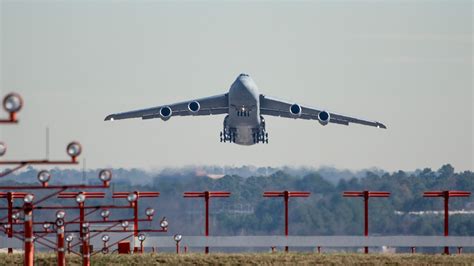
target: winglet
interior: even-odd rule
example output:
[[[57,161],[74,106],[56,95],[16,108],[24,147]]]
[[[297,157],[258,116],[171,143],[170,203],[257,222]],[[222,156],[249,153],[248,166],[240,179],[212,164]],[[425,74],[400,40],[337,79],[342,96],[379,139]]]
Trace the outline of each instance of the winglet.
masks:
[[[114,115],[109,115],[103,120],[106,121],[113,121],[114,119]]]
[[[379,122],[377,122],[377,126],[378,128],[387,129],[387,127],[383,124]]]

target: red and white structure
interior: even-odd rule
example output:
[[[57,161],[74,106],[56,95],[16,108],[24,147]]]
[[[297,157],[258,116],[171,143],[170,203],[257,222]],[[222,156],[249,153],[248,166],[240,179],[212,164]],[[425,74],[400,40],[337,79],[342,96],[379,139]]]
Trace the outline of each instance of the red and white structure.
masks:
[[[285,237],[288,237],[289,231],[289,199],[293,197],[308,197],[310,196],[310,192],[298,191],[290,191],[284,190],[286,191],[268,191],[264,192],[263,197],[267,197],[271,198],[276,197],[282,197],[284,200],[284,209],[285,229]],[[289,252],[289,247],[285,245],[285,252]]]
[[[209,210],[210,198],[225,198],[229,197],[231,193],[230,192],[222,191],[204,191],[202,192],[184,192],[184,198],[204,198],[205,202],[205,236],[208,237],[209,235]],[[205,253],[208,254],[209,252],[209,247],[205,247]]]
[[[120,198],[127,199],[133,209],[134,213],[133,227],[134,239],[134,253],[143,253],[143,239],[141,242],[139,239],[139,215],[138,213],[139,209],[139,205],[138,203],[140,199],[145,198],[155,198],[159,197],[160,193],[158,192],[145,192],[136,191],[132,192],[116,192],[113,194],[113,198]],[[151,215],[146,215],[149,217],[153,216],[153,212]],[[140,246],[138,245],[140,242]],[[146,213],[149,214],[151,213]]]
[[[455,197],[469,197],[471,194],[471,192],[465,191],[445,190],[447,191],[430,191],[424,192],[423,197],[427,197],[429,198],[436,197],[440,197],[444,199],[444,236],[447,237],[449,236],[449,199]],[[444,253],[446,254],[450,254],[449,247],[445,246],[447,247],[444,247]],[[458,252],[460,253],[461,248]]]
[[[364,201],[364,236],[368,238],[369,230],[369,215],[368,206],[369,198],[374,197],[383,197],[385,198],[390,196],[390,192],[380,191],[370,191],[364,190],[366,191],[349,191],[343,192],[343,197],[362,197]],[[364,253],[368,254],[368,247],[364,247]]]

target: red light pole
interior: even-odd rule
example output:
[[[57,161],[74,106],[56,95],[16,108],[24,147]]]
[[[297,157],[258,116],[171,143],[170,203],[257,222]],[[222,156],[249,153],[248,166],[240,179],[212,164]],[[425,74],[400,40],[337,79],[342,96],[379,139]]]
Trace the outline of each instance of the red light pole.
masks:
[[[29,194],[24,197],[24,203],[23,207],[24,215],[24,266],[34,266],[34,245],[33,240],[34,242],[33,225],[33,214],[32,216],[33,208],[33,204],[32,204],[34,197],[32,194]]]
[[[14,199],[19,198],[24,198],[27,194],[28,193],[20,192],[10,192],[4,193],[6,192],[0,192],[0,198],[6,198],[8,202],[8,226],[6,229],[6,231],[8,238],[13,238],[13,203]],[[13,249],[9,247],[8,252],[9,254],[13,253]]]
[[[447,190],[449,191],[432,191],[424,192],[423,196],[426,197],[440,197],[444,198],[444,235],[445,237],[449,236],[449,198],[452,197],[469,197],[471,194],[471,192],[465,191],[451,191]],[[444,253],[449,255],[450,254],[448,246],[444,247]]]
[[[90,266],[90,259],[91,253],[90,255],[89,240],[89,225],[86,223],[84,223],[80,231],[81,231],[82,237],[82,250],[83,262],[83,266]]]
[[[64,228],[65,222],[64,223],[65,212],[61,210],[57,212],[56,213],[56,220],[55,225],[56,223],[57,237],[57,265],[60,266],[64,266],[66,265],[65,254],[65,226]]]
[[[90,264],[89,238],[89,231],[88,224],[85,224],[85,220],[84,203],[87,198],[104,198],[105,194],[104,192],[61,192],[58,196],[58,198],[75,198],[78,205],[80,211],[79,226],[80,237],[82,240],[82,246],[83,266],[89,266]]]
[[[178,234],[175,234],[173,237],[174,241],[175,239],[176,245],[176,254],[179,254],[180,252],[180,244],[179,244],[182,239],[182,235]]]
[[[105,194],[104,192],[61,192],[58,196],[58,198],[74,198],[78,204],[79,209],[80,213],[79,221],[80,233],[80,237],[84,236],[83,235],[82,232],[82,228],[85,221],[85,207],[84,205],[86,198],[104,198]]]
[[[138,242],[143,242],[138,240],[139,233],[138,200],[141,198],[154,198],[159,197],[160,193],[158,192],[143,192],[136,191],[132,192],[116,192],[113,194],[113,198],[125,198],[128,200],[134,211],[134,251],[136,253],[143,253],[140,251],[144,250],[140,246],[142,245],[138,246]]]
[[[285,236],[288,237],[289,229],[288,230],[289,219],[288,214],[289,216],[288,207],[289,197],[308,197],[310,196],[310,192],[297,191],[266,191],[268,192],[264,192],[263,197],[282,197],[284,198],[285,218]],[[285,252],[288,252],[289,250],[288,246],[285,246]]]
[[[347,192],[343,192],[343,197],[363,197],[364,199],[364,236],[367,237],[369,232],[368,227],[369,214],[368,213],[368,204],[369,198],[374,197],[388,197],[390,196],[390,192],[378,191],[345,191]],[[368,254],[368,247],[364,247],[364,253]]]
[[[184,197],[187,198],[204,198],[205,200],[205,236],[208,237],[209,235],[209,204],[210,198],[214,197],[218,197],[220,198],[225,197],[229,197],[231,193],[230,192],[218,191],[205,191],[203,192],[184,192]],[[209,252],[209,247],[205,247],[205,253],[208,254]]]

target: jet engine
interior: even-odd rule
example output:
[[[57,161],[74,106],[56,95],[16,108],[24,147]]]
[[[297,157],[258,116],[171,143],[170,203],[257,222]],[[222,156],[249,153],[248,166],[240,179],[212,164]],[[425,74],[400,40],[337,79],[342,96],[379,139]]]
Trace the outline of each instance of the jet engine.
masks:
[[[300,105],[296,104],[292,104],[289,109],[290,113],[294,116],[300,116],[302,112],[302,109]]]
[[[320,124],[324,126],[328,124],[330,120],[330,114],[326,111],[322,111],[318,113],[318,119]]]
[[[188,104],[188,109],[191,113],[195,114],[195,113],[199,112],[200,108],[200,105],[198,101],[193,101]]]
[[[161,119],[165,121],[169,119],[170,118],[172,114],[172,109],[168,106],[164,106],[166,107],[162,107],[159,112]]]

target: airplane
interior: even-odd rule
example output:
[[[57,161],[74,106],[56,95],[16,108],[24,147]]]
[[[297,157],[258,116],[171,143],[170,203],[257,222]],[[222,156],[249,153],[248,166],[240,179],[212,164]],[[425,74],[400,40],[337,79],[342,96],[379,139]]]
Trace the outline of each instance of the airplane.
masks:
[[[377,121],[372,121],[348,116],[334,113],[321,109],[308,107],[295,103],[275,99],[259,93],[259,89],[251,77],[245,73],[239,75],[233,83],[227,93],[214,96],[144,109],[108,115],[104,121],[134,118],[141,118],[145,120],[159,118],[165,121],[169,120],[172,116],[194,116],[217,115],[226,114],[223,124],[223,131],[220,132],[220,141],[244,145],[251,145],[259,143],[268,143],[268,136],[264,115],[298,119],[317,120],[321,125],[325,126],[330,123],[345,125],[352,123],[386,129],[385,125]]]

